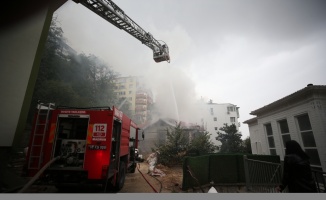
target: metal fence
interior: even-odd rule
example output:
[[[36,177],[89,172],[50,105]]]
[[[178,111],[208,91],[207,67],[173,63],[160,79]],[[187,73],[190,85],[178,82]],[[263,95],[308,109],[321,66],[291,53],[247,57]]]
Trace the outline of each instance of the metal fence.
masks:
[[[326,172],[321,171],[312,169],[312,171],[313,177],[316,183],[317,191],[320,193],[325,193],[326,191],[326,185],[325,181],[326,177]]]
[[[262,193],[275,193],[277,192],[275,188],[281,183],[282,172],[281,165],[280,163],[275,163],[248,159],[247,156],[244,156],[244,164],[246,180],[246,184],[247,192]]]

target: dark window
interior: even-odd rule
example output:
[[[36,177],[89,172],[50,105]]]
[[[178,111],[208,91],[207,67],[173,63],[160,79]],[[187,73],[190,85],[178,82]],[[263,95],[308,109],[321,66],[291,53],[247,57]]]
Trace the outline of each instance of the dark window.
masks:
[[[265,126],[267,135],[273,135],[273,133],[272,129],[271,124],[266,124]]]
[[[310,163],[313,165],[321,165],[321,164],[318,151],[316,147],[316,145],[312,128],[308,114],[304,114],[297,117],[297,119],[299,127],[301,134],[302,139],[305,152],[307,153],[310,158]]]
[[[305,151],[310,158],[310,164],[315,165],[321,165],[320,158],[319,160],[319,155],[317,149],[305,149]]]
[[[286,119],[284,120],[279,121],[280,129],[282,134],[287,133],[289,133],[289,130],[287,120]]]
[[[308,114],[307,114],[297,117],[299,125],[300,131],[310,130],[312,129],[309,118]]]
[[[269,146],[270,150],[270,154],[272,155],[276,155],[276,150],[274,149],[275,147],[275,142],[274,140],[272,128],[270,123],[268,124],[263,125],[265,126],[265,129],[266,133]]]
[[[308,131],[306,132],[301,132],[302,139],[303,141],[304,147],[316,147],[316,145],[313,133],[312,131]]]
[[[286,119],[285,119],[278,121],[278,122],[282,138],[284,150],[285,148],[285,146],[286,142],[291,140],[291,137],[289,133],[289,129],[288,124]]]
[[[286,142],[291,140],[291,138],[289,134],[285,134],[287,135],[282,135],[282,137],[284,148],[286,143]]]
[[[275,146],[274,138],[272,137],[268,137],[268,141],[269,145],[270,148],[274,148]]]

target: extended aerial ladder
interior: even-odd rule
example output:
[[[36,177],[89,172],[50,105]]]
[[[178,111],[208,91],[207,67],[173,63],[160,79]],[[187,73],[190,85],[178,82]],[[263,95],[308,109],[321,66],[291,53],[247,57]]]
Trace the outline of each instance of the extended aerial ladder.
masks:
[[[128,33],[133,36],[151,49],[153,50],[153,59],[157,62],[167,61],[168,63],[170,62],[169,49],[166,43],[160,40],[163,44],[162,44],[157,40],[148,32],[144,31],[141,27],[125,14],[123,10],[118,7],[115,3],[110,0],[72,0],[77,3],[80,3],[95,13],[103,18],[107,21],[116,26],[117,28],[125,30]]]

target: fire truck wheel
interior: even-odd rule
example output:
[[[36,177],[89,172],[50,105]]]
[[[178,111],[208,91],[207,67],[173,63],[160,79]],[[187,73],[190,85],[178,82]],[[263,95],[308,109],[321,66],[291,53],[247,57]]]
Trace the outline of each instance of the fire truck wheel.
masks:
[[[116,186],[115,188],[118,192],[121,188],[122,189],[123,186],[125,181],[126,171],[126,166],[124,162],[122,161],[121,160],[120,165],[118,177],[116,181]]]

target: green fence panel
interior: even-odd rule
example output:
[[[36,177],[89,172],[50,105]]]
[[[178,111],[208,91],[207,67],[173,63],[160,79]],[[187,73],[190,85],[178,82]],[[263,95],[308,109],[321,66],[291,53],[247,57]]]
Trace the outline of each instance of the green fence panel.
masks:
[[[238,170],[238,182],[236,183],[241,183],[245,184],[246,183],[245,174],[244,161],[243,156],[245,155],[236,155]]]
[[[192,187],[197,187],[199,186],[195,179],[191,176],[188,170],[187,166],[190,166],[192,173],[193,171],[193,176],[198,179],[200,185],[204,185],[209,183],[209,156],[199,156],[195,157],[186,157],[183,163],[183,174],[182,189],[185,190]]]
[[[232,155],[221,155],[216,154],[218,155],[211,155],[210,158],[210,177],[212,181],[216,184],[227,183],[237,183],[238,179],[238,164],[236,156]]]
[[[186,166],[190,166],[194,176],[198,179],[200,185],[206,185],[212,181],[216,184],[230,184],[234,183],[241,184],[245,184],[246,181],[245,176],[244,163],[243,156],[246,154],[210,154],[205,156],[185,157],[183,164],[183,176],[182,189],[185,190],[192,187],[197,187],[199,186],[195,179],[190,175]],[[263,161],[276,163],[280,163],[280,157],[276,155],[277,156],[267,155],[247,155],[247,158],[250,159]]]

